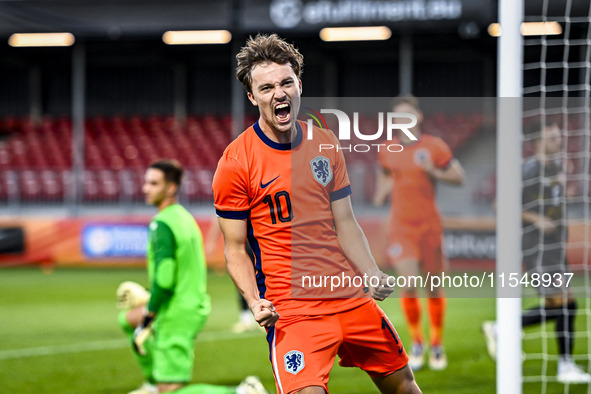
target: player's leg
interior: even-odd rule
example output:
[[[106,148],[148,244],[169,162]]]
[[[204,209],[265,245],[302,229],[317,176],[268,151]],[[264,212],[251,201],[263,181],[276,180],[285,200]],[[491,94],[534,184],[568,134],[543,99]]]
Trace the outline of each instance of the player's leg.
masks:
[[[530,276],[535,273],[539,275],[544,271],[543,266],[544,255],[540,247],[538,234],[525,233],[522,241],[523,259],[526,273]],[[521,319],[521,324],[523,328],[539,324],[543,321],[550,321],[555,320],[559,313],[558,309],[553,309],[549,303],[545,303],[532,307],[522,312]],[[488,353],[493,360],[496,360],[496,351],[497,333],[496,322],[492,321],[486,321],[482,324],[481,329],[485,337],[487,349]],[[543,297],[544,288],[540,286],[537,290],[538,294]]]
[[[328,392],[328,385],[329,374],[334,362],[338,348],[342,340],[338,319],[334,314],[324,316],[283,316],[268,333],[267,338],[276,386],[278,393],[317,393]]]
[[[139,394],[142,393],[156,392],[155,380],[152,371],[152,338],[148,339],[145,344],[146,354],[142,356],[136,351],[133,345],[133,336],[135,327],[141,323],[143,317],[142,306],[127,310],[121,310],[118,316],[118,322],[123,331],[130,343],[133,354],[140,368],[146,382],[139,389],[131,392]]]
[[[560,262],[561,257],[559,253],[548,253],[540,242],[539,233],[525,230],[522,241],[523,256],[525,271],[530,278],[533,275],[541,275],[546,269],[551,267]],[[522,327],[527,327],[540,324],[543,321],[548,321],[555,320],[559,312],[553,309],[549,303],[544,303],[523,311],[522,316]],[[546,289],[540,285],[536,290],[541,297],[545,297]]]
[[[529,277],[535,274],[540,276],[547,270],[551,270],[556,271],[555,267],[561,261],[561,253],[555,249],[552,251],[540,246],[539,239],[534,239],[533,235],[529,234],[524,237],[524,256],[525,270]],[[558,307],[562,305],[560,293],[560,290],[557,291],[541,286],[536,289],[540,296],[547,299],[544,303],[526,310],[522,314],[522,327],[527,327],[540,324],[543,321],[550,321],[555,320],[560,314]],[[556,303],[552,300],[556,298]],[[552,306],[555,303],[557,307]]]
[[[559,357],[557,373],[557,380],[563,383],[591,383],[591,375],[583,370],[576,364],[572,358],[575,337],[574,328],[577,307],[576,302],[572,297],[553,297],[551,298],[546,298],[546,305],[560,312],[556,318],[556,330],[559,352]]]
[[[551,311],[556,321],[555,328],[558,342],[559,354],[562,360],[570,360],[574,344],[574,323],[576,315],[576,302],[566,287],[563,280],[563,286],[553,287],[542,287],[545,300],[544,306],[547,311]],[[556,273],[563,277],[565,273],[569,271],[567,262],[565,256],[566,251],[563,244],[557,240],[546,247],[543,252],[542,271],[550,273],[553,279]]]
[[[200,329],[204,324],[207,316],[200,316],[200,320],[193,316],[187,316],[187,321],[179,327],[175,327],[174,320],[169,318],[161,313],[157,318],[158,328],[154,336],[153,359],[153,373],[155,379],[158,383],[159,392],[171,392],[179,389],[191,382],[194,359],[194,341],[196,336]]]
[[[238,386],[224,386],[199,383],[187,385],[175,384],[159,384],[158,387],[159,393],[192,394],[268,394],[268,392],[257,377],[253,376],[249,376],[242,381]]]
[[[411,337],[412,344],[411,347],[409,364],[413,370],[418,370],[423,367],[425,356],[424,336],[421,322],[422,308],[420,299],[416,288],[412,286],[412,281],[407,280],[407,287],[401,289],[400,298],[402,308]],[[410,233],[407,228],[404,233],[392,233],[390,236],[390,246],[388,247],[387,254],[389,264],[395,268],[397,275],[407,278],[420,275],[419,263],[420,253],[419,246],[420,234],[414,233]]]
[[[417,294],[416,289],[411,288],[401,290],[401,300],[400,300],[406,321],[411,337],[411,351],[409,355],[410,358],[409,363],[412,369],[416,371],[421,369],[424,366],[426,349],[425,350],[424,336],[421,317],[422,315],[422,309],[421,300]],[[416,262],[412,262],[411,265],[416,265]]]
[[[194,384],[190,385],[174,384],[158,384],[158,393],[165,393],[186,394],[236,394],[236,387],[227,386],[220,386],[205,384]]]
[[[443,330],[446,305],[446,301],[443,289],[437,288],[432,291],[428,289],[428,297],[427,301],[430,326],[430,348],[429,367],[434,370],[444,370],[447,366],[447,359],[443,345]],[[432,275],[437,275],[445,270],[445,259],[442,249],[442,230],[439,226],[435,226],[425,233],[421,241],[422,261],[422,270],[423,274],[428,272]]]
[[[408,358],[397,332],[384,312],[377,305],[373,300],[357,308],[339,314],[339,319],[344,337],[338,353],[340,357],[339,365],[346,367],[358,367],[364,370],[372,379],[382,393],[421,393],[415,381],[413,373],[408,363]]]
[[[117,308],[121,310],[118,316],[118,322],[127,338],[129,339],[134,356],[139,365],[146,382],[139,388],[130,393],[137,394],[157,393],[157,389],[155,383],[152,372],[152,356],[151,352],[152,344],[151,338],[145,344],[146,354],[142,356],[138,354],[133,345],[133,336],[135,328],[143,321],[143,309],[147,303],[150,297],[150,293],[142,286],[135,282],[127,281],[120,284],[116,290],[117,302]]]
[[[326,392],[323,387],[317,386],[312,386],[304,388],[304,389],[293,392],[292,394],[325,394]]]
[[[412,370],[407,364],[405,367],[389,375],[383,377],[377,376],[372,377],[373,382],[377,386],[381,393],[407,393],[412,394],[421,393],[420,389],[416,383]]]
[[[556,295],[547,297],[546,296],[545,303],[546,308],[552,310],[556,315],[555,319],[557,323],[555,327],[557,338],[559,353],[559,358],[557,372],[557,380],[563,383],[587,383],[591,382],[591,375],[584,371],[576,364],[572,358],[575,336],[575,332],[576,303],[575,299],[569,296]]]
[[[545,298],[545,306],[546,310],[555,311],[556,331],[560,356],[569,356],[572,354],[574,338],[574,321],[576,314],[576,301],[571,297],[564,297],[561,295],[557,295],[553,296],[549,296]]]
[[[168,324],[159,327],[154,343],[153,360],[154,379],[158,382],[158,393],[202,394],[263,394],[267,393],[262,385],[256,389],[254,384],[248,385],[242,384],[237,387],[206,384],[202,383],[188,384],[192,376],[193,365],[194,341],[197,333],[202,329],[207,316],[200,316],[188,327],[176,328],[174,324]],[[191,319],[187,315],[187,320]]]
[[[544,305],[524,312],[522,319],[522,326],[537,324],[543,321],[556,320],[555,328],[557,336],[559,355],[557,374],[558,381],[565,383],[591,383],[591,375],[583,371],[574,361],[571,356],[574,345],[574,325],[576,314],[576,301],[570,294],[563,281],[562,286],[554,287],[541,286],[537,288],[539,294],[544,297]],[[530,274],[534,272],[542,274],[549,273],[553,278],[556,273],[563,274],[569,271],[565,256],[564,243],[558,238],[546,237],[542,248],[537,245],[528,253],[524,252],[525,267]]]
[[[410,358],[409,363],[412,369],[416,371],[423,367],[425,360],[425,353],[424,336],[422,324],[422,309],[421,300],[418,296],[418,292],[416,288],[409,286],[401,290],[401,302],[402,308],[411,337],[411,351],[409,355]],[[406,259],[398,262],[396,266],[397,268],[397,274],[408,278],[420,275],[418,259]]]
[[[552,265],[556,264],[549,258],[547,253],[543,253],[539,240],[539,234],[530,231],[524,233],[522,240],[522,247],[525,272],[531,277],[532,274],[539,275],[544,272],[544,265]],[[551,321],[556,319],[560,311],[551,307],[550,303],[546,302],[532,307],[522,312],[521,321],[522,328],[524,328],[539,324],[543,321]],[[496,322],[492,321],[487,321],[482,324],[481,328],[485,337],[488,353],[493,360],[496,360]],[[536,290],[540,296],[544,297],[544,288],[539,286]],[[560,261],[560,255],[553,257]]]

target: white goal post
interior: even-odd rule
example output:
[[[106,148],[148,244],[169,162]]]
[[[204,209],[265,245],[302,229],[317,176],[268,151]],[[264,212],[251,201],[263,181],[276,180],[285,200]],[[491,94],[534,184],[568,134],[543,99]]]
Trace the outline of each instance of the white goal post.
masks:
[[[496,294],[497,340],[496,393],[549,392],[583,392],[591,394],[591,239],[591,4],[588,0],[499,0],[500,35],[498,39],[497,150],[497,190],[496,195],[497,273]],[[547,193],[549,182],[558,182],[552,206],[561,208],[561,213],[552,220],[560,221],[561,237],[557,240],[539,235],[542,250],[560,247],[562,257],[547,257],[571,271],[572,283],[564,294],[576,299],[563,304],[559,313],[555,307],[533,306],[534,315],[526,315],[527,326],[538,323],[533,317],[539,310],[539,328],[521,330],[522,308],[534,293],[542,305],[544,296],[531,288],[500,286],[499,277],[521,277],[522,251],[522,157],[533,157],[537,152],[553,155],[552,167],[559,180],[551,180],[552,174],[547,176],[545,163],[536,179],[540,193]],[[560,130],[561,152],[545,151],[545,142],[537,139],[534,127],[552,125]],[[539,194],[539,212],[545,212],[544,204],[550,204],[548,194]]]
[[[498,46],[497,97],[497,189],[496,194],[497,208],[496,223],[497,245],[497,255],[496,268],[497,274],[506,273],[520,273],[521,267],[521,198],[522,103],[521,99],[523,86],[522,78],[523,44],[520,28],[524,16],[523,0],[499,0],[499,19],[501,30]],[[519,287],[508,289],[497,286],[496,291],[497,340],[496,389],[497,394],[506,393],[520,394],[522,390],[521,337],[521,296]]]

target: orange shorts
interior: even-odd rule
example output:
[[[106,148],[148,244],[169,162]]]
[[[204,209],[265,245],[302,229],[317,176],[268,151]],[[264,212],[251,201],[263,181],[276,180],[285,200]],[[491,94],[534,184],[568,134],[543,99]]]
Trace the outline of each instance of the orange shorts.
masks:
[[[389,245],[387,251],[388,260],[391,266],[395,267],[398,262],[405,260],[414,260],[418,261],[423,272],[439,273],[444,270],[445,260],[442,248],[442,231],[440,227],[432,227],[425,229],[416,228],[410,231],[405,228],[404,231],[395,230],[390,233],[389,240]]]
[[[351,310],[335,314],[323,315],[300,315],[281,318],[267,334],[270,350],[270,356],[277,387],[277,393],[286,394],[311,386],[321,386],[328,393],[329,374],[337,354],[340,358],[339,365],[346,367],[359,367],[372,376],[386,376],[407,365],[408,358],[401,341],[391,322],[374,300],[370,301]]]

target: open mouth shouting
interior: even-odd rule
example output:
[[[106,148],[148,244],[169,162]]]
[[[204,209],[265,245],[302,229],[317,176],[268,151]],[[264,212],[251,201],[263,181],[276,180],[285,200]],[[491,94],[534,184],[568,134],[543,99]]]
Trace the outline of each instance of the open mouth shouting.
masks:
[[[276,118],[277,122],[282,124],[289,123],[291,119],[291,105],[288,103],[281,103],[275,105],[274,110],[275,120]]]

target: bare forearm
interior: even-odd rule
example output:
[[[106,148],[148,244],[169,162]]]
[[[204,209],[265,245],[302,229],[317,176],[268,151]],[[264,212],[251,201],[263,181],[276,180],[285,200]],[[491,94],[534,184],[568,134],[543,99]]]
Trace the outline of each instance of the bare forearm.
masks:
[[[372,255],[366,238],[353,213],[350,198],[349,196],[340,200],[334,201],[332,205],[335,227],[337,234],[339,243],[343,252],[353,265],[357,267],[361,274],[367,275],[371,277],[378,277],[378,284],[372,283],[376,281],[370,278],[369,294],[375,299],[382,300],[389,296],[394,289],[387,282],[389,277],[379,269]]]
[[[364,233],[355,219],[349,219],[337,229],[338,238],[340,246],[346,257],[359,269],[362,274],[372,275],[379,271],[379,269],[371,253],[370,248]]]
[[[431,177],[438,181],[441,181],[453,185],[463,185],[465,176],[463,168],[458,161],[454,159],[447,168],[439,168],[433,167],[429,172]]]
[[[439,169],[435,169],[433,172],[433,177],[439,181],[454,185],[459,185],[463,184],[463,176],[458,176],[458,174],[444,170]]]
[[[244,252],[226,252],[226,260],[228,272],[234,283],[249,306],[257,302],[260,298],[256,282],[254,269],[251,261],[245,250]]]
[[[522,211],[522,221],[526,222],[527,223],[538,223],[542,221],[551,221],[551,219],[542,214],[537,213],[532,211]]]

